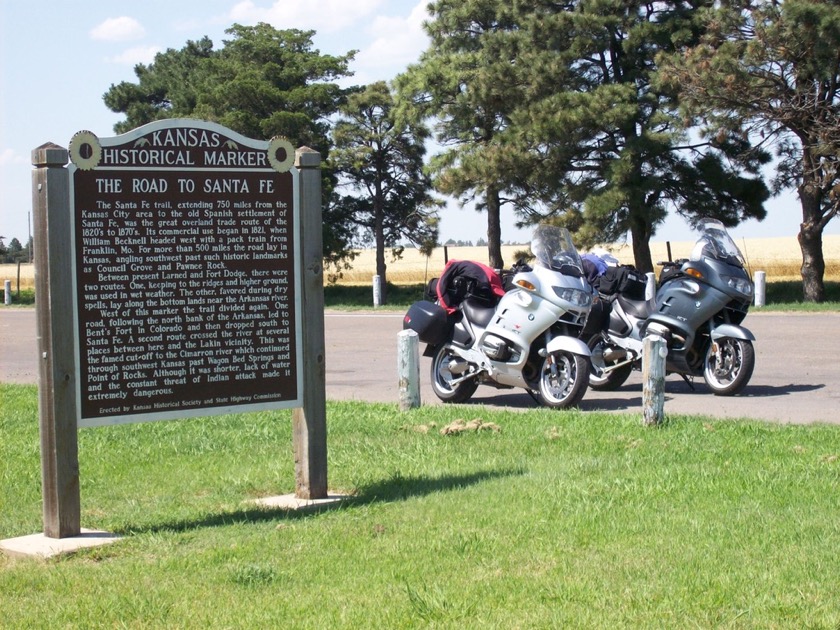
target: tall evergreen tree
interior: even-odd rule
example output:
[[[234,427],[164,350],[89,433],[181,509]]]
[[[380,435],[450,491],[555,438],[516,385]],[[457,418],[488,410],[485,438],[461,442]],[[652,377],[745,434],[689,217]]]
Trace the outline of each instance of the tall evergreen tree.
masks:
[[[534,0],[522,21],[522,42],[516,65],[525,96],[511,120],[518,134],[509,140],[519,164],[530,164],[520,185],[519,211],[533,221],[553,215],[576,231],[580,243],[587,246],[599,241],[614,241],[630,233],[637,269],[652,271],[649,241],[669,212],[675,211],[691,222],[710,215],[731,226],[746,218],[764,218],[763,203],[770,194],[756,172],[769,156],[751,150],[743,138],[724,134],[707,141],[690,136],[679,113],[675,90],[655,84],[657,54],[674,49],[679,43],[694,41],[698,35],[693,13],[699,6],[710,2],[614,0],[581,0],[563,4]]]
[[[652,269],[649,241],[670,210],[693,220],[708,214],[731,226],[748,217],[762,218],[768,190],[756,173],[767,155],[748,149],[746,141],[734,135],[690,142],[678,110],[674,90],[654,85],[656,55],[697,38],[694,11],[712,0],[647,2],[639,0],[578,0],[563,2],[548,0],[440,0],[429,5],[434,19],[427,25],[433,44],[397,83],[408,110],[438,117],[437,138],[446,150],[432,162],[439,190],[468,199],[479,194],[488,214],[488,236],[491,264],[500,264],[499,207],[505,201],[513,204],[523,223],[554,217],[573,229],[582,245],[631,235],[636,266],[646,272]]]
[[[430,252],[437,242],[437,218],[435,209],[440,204],[431,195],[431,181],[423,172],[425,149],[424,143],[429,131],[422,125],[399,124],[395,121],[393,97],[385,81],[369,85],[363,92],[352,95],[341,109],[341,116],[335,126],[333,135],[335,144],[330,163],[340,177],[355,193],[339,198],[338,204],[348,213],[364,241],[374,242],[376,254],[376,273],[381,278],[383,302],[387,301],[386,248],[393,248],[395,257],[401,255],[403,247],[399,244],[407,240]]]
[[[425,25],[432,43],[416,63],[395,80],[402,115],[414,120],[435,117],[435,138],[445,149],[432,159],[430,165],[436,188],[442,193],[455,196],[463,203],[476,202],[476,209],[487,211],[488,264],[499,269],[504,266],[501,250],[501,209],[510,178],[498,157],[503,150],[503,133],[510,123],[510,115],[517,103],[516,89],[508,79],[512,70],[511,59],[505,48],[506,39],[516,26],[511,3],[500,0],[436,0],[427,7],[434,18]]]
[[[352,74],[347,67],[355,52],[342,56],[329,56],[312,49],[313,31],[279,30],[261,22],[255,26],[234,25],[225,32],[232,38],[224,41],[222,48],[214,49],[212,41],[206,37],[197,42],[190,41],[180,50],[171,49],[156,55],[153,64],[135,66],[138,83],[123,82],[112,86],[103,97],[106,105],[113,111],[125,114],[127,119],[115,125],[115,132],[122,133],[155,120],[182,117],[199,118],[219,123],[249,137],[261,139],[284,135],[294,146],[307,146],[320,152],[323,160],[327,160],[331,147],[330,120],[351,90],[342,88],[334,81]],[[327,202],[331,199],[334,180],[325,168],[323,181],[324,207],[324,251],[329,262],[336,262],[347,255],[353,228],[341,209]]]
[[[830,0],[740,0],[718,4],[701,15],[708,29],[702,41],[669,59],[665,76],[680,89],[687,115],[706,117],[711,128],[760,136],[775,144],[779,160],[774,189],[795,188],[800,199],[802,219],[798,239],[802,253],[803,294],[806,301],[822,302],[825,298],[824,281],[825,264],[822,246],[822,234],[828,223],[840,213],[840,43],[840,5]]]

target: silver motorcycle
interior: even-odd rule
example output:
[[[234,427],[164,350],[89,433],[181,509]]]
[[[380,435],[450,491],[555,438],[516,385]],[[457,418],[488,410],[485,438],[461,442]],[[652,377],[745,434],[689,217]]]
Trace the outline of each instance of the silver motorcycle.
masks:
[[[644,277],[622,268],[611,267],[597,282],[602,299],[611,306],[607,325],[587,339],[592,353],[590,385],[595,390],[615,390],[625,382],[633,369],[640,369],[645,335],[657,334],[667,341],[666,372],[679,374],[691,385],[690,377],[702,377],[715,395],[736,395],[744,389],[752,376],[755,364],[754,335],[741,325],[747,314],[753,294],[753,287],[742,254],[720,221],[706,219],[701,226],[701,233],[688,259],[659,263],[663,266],[655,297],[646,301],[644,294]]]
[[[590,348],[579,338],[594,296],[582,273],[583,264],[567,229],[541,224],[534,233],[530,249],[536,260],[533,267],[520,263],[510,271],[507,291],[498,290],[502,281],[489,275],[494,271],[482,265],[477,266],[478,271],[458,288],[458,281],[445,271],[437,283],[434,302],[424,301],[413,304],[404,318],[404,328],[414,329],[427,346],[424,355],[431,357],[431,384],[435,395],[444,402],[457,403],[467,401],[481,384],[502,388],[523,388],[547,407],[564,408],[577,405],[588,389]],[[478,290],[483,270],[497,287],[496,291]],[[463,265],[465,273],[476,270],[469,265]]]

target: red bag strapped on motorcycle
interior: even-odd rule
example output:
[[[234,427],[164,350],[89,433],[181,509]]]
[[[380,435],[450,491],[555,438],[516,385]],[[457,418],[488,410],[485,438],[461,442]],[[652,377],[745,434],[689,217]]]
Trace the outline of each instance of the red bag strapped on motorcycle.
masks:
[[[475,299],[489,307],[494,306],[505,293],[499,275],[490,267],[481,263],[470,261],[449,260],[435,287],[439,304],[450,314],[455,312],[457,306],[465,299],[470,298]]]

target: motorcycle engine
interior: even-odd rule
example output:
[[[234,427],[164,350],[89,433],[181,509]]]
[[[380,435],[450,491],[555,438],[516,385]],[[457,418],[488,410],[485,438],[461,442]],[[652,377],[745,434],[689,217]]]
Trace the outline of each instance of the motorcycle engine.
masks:
[[[511,355],[511,350],[507,343],[504,339],[494,335],[489,335],[483,340],[481,348],[485,355],[492,360],[499,361],[507,361]]]

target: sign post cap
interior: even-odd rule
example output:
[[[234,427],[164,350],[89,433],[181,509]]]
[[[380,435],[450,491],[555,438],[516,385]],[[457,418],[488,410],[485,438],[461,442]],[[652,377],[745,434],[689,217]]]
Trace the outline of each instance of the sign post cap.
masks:
[[[54,166],[64,166],[69,162],[68,150],[52,142],[47,142],[32,150],[31,155],[32,165],[37,167]]]

